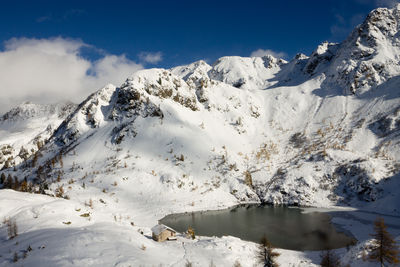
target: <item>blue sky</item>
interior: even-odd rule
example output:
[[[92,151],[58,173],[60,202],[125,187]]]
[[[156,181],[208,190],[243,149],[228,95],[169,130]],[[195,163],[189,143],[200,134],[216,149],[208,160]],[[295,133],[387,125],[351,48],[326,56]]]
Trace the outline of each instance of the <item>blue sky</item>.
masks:
[[[79,103],[90,93],[109,83],[119,85],[134,72],[140,69],[154,67],[168,68],[202,59],[211,64],[219,57],[233,55],[243,56],[271,54],[290,60],[298,51],[309,55],[322,41],[341,42],[356,25],[360,23],[371,10],[379,6],[390,6],[398,1],[392,0],[292,0],[270,1],[265,0],[229,1],[174,1],[125,1],[117,0],[109,1],[41,0],[29,1],[15,0],[13,1],[2,1],[0,11],[0,113],[23,101],[41,102],[45,103],[69,100]]]
[[[285,53],[287,58],[291,58],[298,52],[309,54],[322,40],[341,41],[357,23],[361,21],[369,11],[379,5],[386,5],[393,1],[355,0],[311,0],[305,1],[293,0],[271,1],[234,1],[115,1],[11,1],[3,2],[0,12],[0,37],[2,42],[14,37],[45,38],[58,36],[79,39],[85,43],[112,54],[124,54],[132,60],[139,61],[138,55],[142,52],[161,52],[163,60],[156,65],[167,67],[200,59],[206,59],[211,62],[224,55],[232,55],[249,56],[253,50],[266,49]],[[97,54],[92,51],[88,55],[93,57]]]

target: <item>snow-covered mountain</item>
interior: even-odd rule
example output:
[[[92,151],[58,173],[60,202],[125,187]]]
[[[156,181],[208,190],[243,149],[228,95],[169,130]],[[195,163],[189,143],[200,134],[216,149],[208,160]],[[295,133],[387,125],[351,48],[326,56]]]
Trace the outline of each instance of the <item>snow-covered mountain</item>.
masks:
[[[90,222],[80,222],[72,212],[64,219],[83,227],[98,230],[99,224],[116,225],[125,231],[132,221],[136,231],[146,230],[168,213],[221,208],[239,203],[256,202],[324,207],[349,206],[396,215],[400,213],[400,195],[397,189],[400,185],[400,47],[400,5],[392,9],[376,9],[340,44],[323,42],[309,57],[299,54],[290,62],[272,57],[222,57],[211,66],[202,61],[169,69],[149,69],[136,72],[120,86],[108,85],[92,94],[77,107],[72,105],[42,106],[25,103],[4,115],[0,122],[0,141],[4,157],[11,154],[12,160],[1,160],[0,167],[8,161],[2,173],[32,182],[40,192],[68,199],[68,205],[90,214]],[[24,208],[4,211],[0,215],[27,221],[29,205]],[[134,246],[142,242],[155,251],[161,249],[138,234]],[[53,254],[51,263],[66,265]],[[174,259],[168,264],[182,265],[186,262]],[[30,237],[30,227],[23,227],[23,233]],[[38,140],[46,140],[36,152]],[[21,157],[22,146],[29,151]],[[223,258],[228,262],[234,262],[234,258]],[[154,258],[147,264],[157,264]],[[39,199],[40,204],[50,200]],[[111,238],[112,233],[107,233],[106,239]],[[139,255],[143,250],[137,249],[135,253]],[[249,258],[245,264],[253,265]],[[39,237],[37,243],[45,241]]]
[[[76,105],[69,103],[62,103],[50,105],[36,104],[25,102],[6,113],[0,118],[0,168],[11,168],[21,163],[27,159],[38,150],[53,133],[64,119],[76,108]]]

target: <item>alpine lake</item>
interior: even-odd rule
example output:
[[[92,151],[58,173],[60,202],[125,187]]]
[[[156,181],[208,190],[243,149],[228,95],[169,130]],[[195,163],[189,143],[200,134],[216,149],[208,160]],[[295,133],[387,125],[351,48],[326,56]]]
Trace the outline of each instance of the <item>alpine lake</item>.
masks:
[[[331,215],[329,211],[320,212],[314,211],[307,211],[307,208],[279,206],[255,205],[252,204],[248,205],[240,205],[229,209],[213,211],[203,211],[190,213],[174,214],[168,215],[159,221],[179,232],[185,232],[189,226],[193,228],[196,234],[202,236],[234,236],[244,240],[255,242],[260,242],[261,238],[265,235],[274,247],[300,251],[333,249],[345,247],[353,245],[356,241],[354,237],[340,229],[335,225],[331,223]]]

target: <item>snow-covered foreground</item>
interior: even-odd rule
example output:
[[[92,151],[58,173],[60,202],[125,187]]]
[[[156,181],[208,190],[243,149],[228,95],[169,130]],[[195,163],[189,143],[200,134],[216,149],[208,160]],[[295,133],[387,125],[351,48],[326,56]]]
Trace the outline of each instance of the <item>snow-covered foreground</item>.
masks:
[[[0,266],[8,266],[13,262],[14,254],[18,252],[19,260],[17,265],[30,266],[150,266],[168,265],[181,266],[188,261],[200,266],[208,265],[212,260],[217,266],[232,265],[237,260],[247,263],[253,260],[253,253],[255,245],[232,237],[216,238],[201,238],[193,241],[180,236],[177,241],[158,243],[153,241],[148,227],[142,227],[131,225],[129,215],[116,214],[114,219],[100,207],[93,206],[93,209],[76,202],[44,196],[14,192],[10,190],[1,190],[0,195],[1,205],[0,216],[6,218],[15,218],[18,228],[18,236],[8,241],[5,226],[1,228],[0,261]],[[29,246],[33,249],[23,258]],[[90,217],[81,217],[86,213],[90,213]]]
[[[180,236],[177,242],[157,243],[151,241],[149,229],[166,215],[172,213],[224,208],[240,203],[258,202],[319,207],[349,207],[386,215],[390,224],[400,214],[400,93],[398,86],[400,79],[399,59],[400,5],[392,9],[377,9],[341,44],[322,43],[309,57],[299,54],[290,63],[270,56],[249,58],[235,57],[222,57],[211,66],[202,61],[170,69],[151,69],[136,72],[120,86],[108,85],[92,94],[78,106],[69,105],[43,106],[25,103],[4,115],[0,121],[0,171],[5,178],[0,193],[0,218],[16,220],[19,236],[8,241],[6,223],[1,225],[0,265],[10,265],[16,253],[20,259],[30,244],[32,249],[20,263],[36,266],[83,265],[184,265],[188,261],[199,266],[208,266],[212,260],[216,266],[232,266],[237,260],[244,266],[254,265],[256,245],[233,238],[202,238],[192,241]],[[377,214],[350,213],[351,217],[335,218],[335,222],[352,232],[360,242],[354,249],[338,251],[344,262],[357,266],[369,265],[358,258],[364,242],[368,242],[371,226],[353,218],[366,216],[372,222]],[[306,266],[319,263],[319,253],[282,251],[278,261],[284,266]],[[23,191],[36,191],[49,196],[9,191],[3,188],[13,188]],[[399,236],[398,228],[392,226],[395,235]]]
[[[0,266],[9,266],[14,262],[15,252],[19,258],[15,266],[172,266],[184,266],[189,262],[196,266],[208,266],[212,263],[216,266],[234,266],[237,262],[244,266],[258,266],[257,257],[257,245],[251,242],[246,242],[234,237],[197,237],[194,241],[182,235],[178,235],[177,241],[169,241],[162,243],[154,242],[151,238],[150,227],[136,225],[133,221],[133,215],[144,217],[148,215],[141,210],[131,209],[124,214],[115,213],[114,217],[98,203],[93,204],[92,208],[79,202],[34,194],[17,192],[10,190],[0,190],[0,217],[4,219],[13,218],[18,226],[18,236],[8,240],[7,228],[4,224],[0,229]],[[352,266],[376,266],[371,263],[362,261],[362,249],[367,241],[372,230],[372,223],[376,214],[361,213],[354,211],[341,211],[342,216],[335,217],[334,222],[352,233],[361,242],[350,250],[342,249],[335,250],[341,257],[343,263],[348,263]],[[320,259],[320,252],[300,252],[276,249],[281,254],[277,261],[283,266],[318,266]],[[400,235],[400,217],[384,216],[390,230],[393,234]],[[157,210],[158,204],[147,206],[150,211]],[[91,214],[87,217],[82,217],[83,214]]]

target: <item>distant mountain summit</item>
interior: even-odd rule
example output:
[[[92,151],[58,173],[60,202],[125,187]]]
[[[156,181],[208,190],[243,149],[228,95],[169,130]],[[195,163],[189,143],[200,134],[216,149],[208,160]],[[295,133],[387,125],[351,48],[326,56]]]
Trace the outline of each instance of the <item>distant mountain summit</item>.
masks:
[[[9,111],[0,117],[0,122],[6,122],[22,120],[27,120],[33,118],[44,117],[56,115],[60,118],[64,118],[71,113],[71,112],[75,107],[76,109],[76,105],[71,102],[60,103],[56,104],[36,104],[29,102],[25,102],[13,108]]]
[[[78,106],[70,102],[54,104],[36,104],[28,102],[24,102],[9,111],[0,117],[0,169],[5,167],[10,168],[21,163],[38,150],[53,133],[59,124]]]
[[[300,65],[303,72],[311,76],[323,74],[326,75],[326,88],[338,87],[346,94],[355,94],[360,95],[378,86],[391,78],[400,75],[400,69],[399,65],[400,43],[399,35],[400,23],[400,3],[392,9],[380,8],[372,11],[367,17],[364,22],[355,28],[345,41],[339,44],[327,43],[322,43],[312,54],[309,58],[305,58],[295,59],[296,63],[303,61],[304,63]]]

